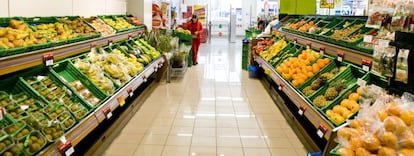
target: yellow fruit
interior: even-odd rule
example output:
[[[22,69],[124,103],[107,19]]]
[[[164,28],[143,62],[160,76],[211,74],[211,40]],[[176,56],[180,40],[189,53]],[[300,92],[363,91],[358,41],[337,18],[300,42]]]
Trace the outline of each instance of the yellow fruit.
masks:
[[[397,156],[397,154],[395,150],[390,148],[385,147],[381,147],[378,152],[378,156]]]
[[[388,116],[384,121],[384,127],[386,131],[392,132],[397,134],[401,134],[407,130],[407,126],[405,125],[404,121],[399,118],[400,117],[392,116]]]
[[[349,122],[349,126],[352,128],[356,128],[356,129],[361,127],[362,126],[362,122],[358,120],[352,120]]]
[[[358,101],[359,99],[359,94],[355,93],[351,93],[348,98],[349,100]]]
[[[347,99],[343,99],[340,104],[340,105],[349,109],[350,103],[351,102]]]
[[[384,146],[391,148],[396,149],[398,145],[398,139],[396,135],[394,133],[390,132],[385,132],[381,137],[380,135],[380,140]]]
[[[367,150],[365,148],[359,147],[361,148],[357,148],[355,151],[355,156],[371,156],[371,153]]]
[[[351,149],[357,149],[363,146],[363,142],[361,138],[362,137],[355,136],[351,138],[350,139],[349,143],[351,147]]]
[[[374,152],[372,151],[377,151],[380,147],[381,144],[380,143],[379,139],[377,137],[373,136],[370,136],[368,137],[363,140],[363,144],[365,148],[369,151]]]
[[[379,111],[378,110],[377,115],[380,120],[380,121],[384,121],[386,117],[387,118],[388,117],[388,113],[385,111]]]
[[[394,102],[390,102],[392,103],[389,103],[387,109],[387,113],[392,115],[399,116],[401,112],[401,109],[399,105]]]
[[[351,110],[345,109],[344,109],[341,114],[341,116],[345,118],[349,118],[352,114],[354,112],[349,111]]]
[[[332,119],[332,121],[338,124],[340,124],[344,122],[345,120],[346,119],[339,114],[335,114]]]
[[[357,89],[357,94],[361,95],[362,93],[362,88],[360,87],[358,88]]]
[[[400,149],[399,152],[400,156],[414,156],[414,149]]]
[[[400,117],[404,122],[407,126],[409,126],[413,125],[414,121],[414,111],[409,110],[407,111],[403,111],[400,115]]]
[[[332,117],[334,113],[332,110],[328,110],[327,109],[326,114],[328,118],[332,118]]]

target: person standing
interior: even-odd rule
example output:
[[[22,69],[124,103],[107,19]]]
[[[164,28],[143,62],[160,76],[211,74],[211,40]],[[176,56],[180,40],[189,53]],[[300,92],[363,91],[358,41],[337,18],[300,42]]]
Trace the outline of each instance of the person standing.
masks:
[[[196,15],[192,15],[192,17],[187,26],[189,27],[186,27],[190,30],[193,37],[192,42],[192,57],[193,65],[197,65],[198,63],[198,52],[201,40],[201,34],[203,31],[202,25],[198,20],[198,16]]]

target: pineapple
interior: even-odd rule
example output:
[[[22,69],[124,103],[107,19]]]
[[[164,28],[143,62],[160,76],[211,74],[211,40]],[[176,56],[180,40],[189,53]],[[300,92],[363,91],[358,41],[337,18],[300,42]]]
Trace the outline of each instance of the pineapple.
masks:
[[[324,77],[328,80],[332,79],[335,75],[335,74],[331,72],[328,72],[324,73],[320,76],[323,77]]]
[[[328,79],[324,76],[322,75],[320,76],[315,80],[311,83],[311,86],[312,90],[317,90],[326,83]]]
[[[315,91],[316,90],[313,90],[311,86],[309,86],[305,87],[302,91],[303,92],[305,96],[309,96],[313,94]]]
[[[338,92],[339,93],[343,90],[347,88],[346,80],[345,79],[341,79],[343,80],[338,81],[334,83],[333,83],[332,87],[334,87]]]
[[[326,90],[325,95],[325,96],[327,100],[331,100],[335,99],[338,95],[339,93],[336,88],[332,87],[330,87]]]
[[[313,100],[314,105],[320,108],[327,106],[329,103],[323,95],[321,95],[317,97]]]

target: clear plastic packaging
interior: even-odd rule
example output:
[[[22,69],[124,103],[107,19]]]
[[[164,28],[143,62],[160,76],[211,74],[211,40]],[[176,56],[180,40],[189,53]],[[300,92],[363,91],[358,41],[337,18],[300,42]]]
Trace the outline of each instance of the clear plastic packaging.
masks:
[[[395,79],[397,81],[399,81],[407,84],[408,82],[408,60],[409,50],[407,49],[400,49],[398,54],[397,63]]]

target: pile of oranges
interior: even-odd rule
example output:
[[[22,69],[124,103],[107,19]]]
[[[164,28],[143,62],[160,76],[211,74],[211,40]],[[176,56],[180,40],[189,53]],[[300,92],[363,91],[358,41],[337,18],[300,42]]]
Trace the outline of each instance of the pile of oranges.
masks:
[[[287,25],[286,28],[291,29],[297,30],[297,29],[307,23],[306,22],[305,20],[302,20],[298,22],[293,24]]]
[[[308,30],[314,26],[314,22],[312,21],[310,21],[310,22],[304,25],[299,28],[299,31],[303,32],[307,32]]]
[[[356,93],[351,93],[347,99],[343,99],[340,103],[340,104],[335,106],[331,109],[327,110],[326,113],[327,117],[333,121],[338,124],[342,124],[347,119],[353,115],[351,114],[353,114],[359,111],[360,107],[358,103],[359,97],[362,91],[361,92],[361,88],[358,88]]]
[[[320,59],[315,62],[312,66],[311,63],[320,57],[320,54],[310,49],[306,49],[308,50],[303,50],[301,54],[296,57],[292,57],[285,60],[276,68],[276,71],[281,74],[284,79],[288,80],[292,80],[292,85],[296,87],[301,85],[302,84],[308,79],[310,78],[328,64],[330,63],[330,59],[328,58]]]

